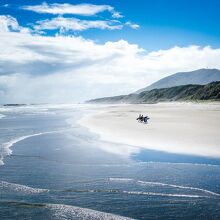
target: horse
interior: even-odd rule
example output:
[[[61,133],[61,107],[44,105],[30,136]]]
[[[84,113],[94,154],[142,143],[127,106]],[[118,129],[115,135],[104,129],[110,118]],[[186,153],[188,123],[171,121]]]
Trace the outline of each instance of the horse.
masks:
[[[135,120],[138,120],[138,122],[145,123],[147,123],[150,118],[147,116],[143,117],[145,116],[141,115]]]

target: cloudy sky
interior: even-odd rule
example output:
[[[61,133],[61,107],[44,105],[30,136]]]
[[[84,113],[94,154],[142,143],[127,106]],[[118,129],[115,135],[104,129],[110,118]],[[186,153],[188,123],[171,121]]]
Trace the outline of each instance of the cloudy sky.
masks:
[[[32,1],[24,0],[0,0],[0,103],[42,103],[81,102],[86,99],[130,93],[148,85],[157,80],[176,72],[194,70],[200,68],[220,68],[220,30],[219,26],[220,16],[219,12],[220,0],[179,0],[178,5],[176,0],[98,0],[78,1],[72,0],[42,1],[36,0]]]

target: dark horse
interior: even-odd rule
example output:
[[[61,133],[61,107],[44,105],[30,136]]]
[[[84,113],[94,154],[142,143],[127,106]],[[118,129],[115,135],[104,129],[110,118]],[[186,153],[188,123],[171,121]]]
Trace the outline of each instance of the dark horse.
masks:
[[[143,115],[139,115],[139,117],[135,120],[138,120],[138,122],[147,123],[150,118],[147,116],[144,117]]]

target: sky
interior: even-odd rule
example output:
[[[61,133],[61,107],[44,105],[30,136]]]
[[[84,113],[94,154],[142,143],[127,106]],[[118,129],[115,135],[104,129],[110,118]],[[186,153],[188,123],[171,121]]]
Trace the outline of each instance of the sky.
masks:
[[[131,93],[160,79],[177,72],[193,70],[203,68],[220,68],[220,15],[219,11],[220,5],[220,0],[128,0],[95,0],[79,1],[71,0],[42,1],[36,0],[32,1],[24,0],[0,0],[0,103],[64,103],[81,102],[93,98]]]

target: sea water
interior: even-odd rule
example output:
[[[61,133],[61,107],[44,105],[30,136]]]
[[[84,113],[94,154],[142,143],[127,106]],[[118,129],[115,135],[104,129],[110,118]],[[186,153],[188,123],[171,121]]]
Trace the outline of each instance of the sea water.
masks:
[[[97,135],[89,133],[87,129],[80,126],[77,122],[83,114],[89,114],[92,108],[82,105],[28,105],[24,106],[0,106],[0,219],[92,219],[220,219],[220,160],[207,158],[172,154],[140,149],[134,149],[129,146],[124,146],[100,141]]]

